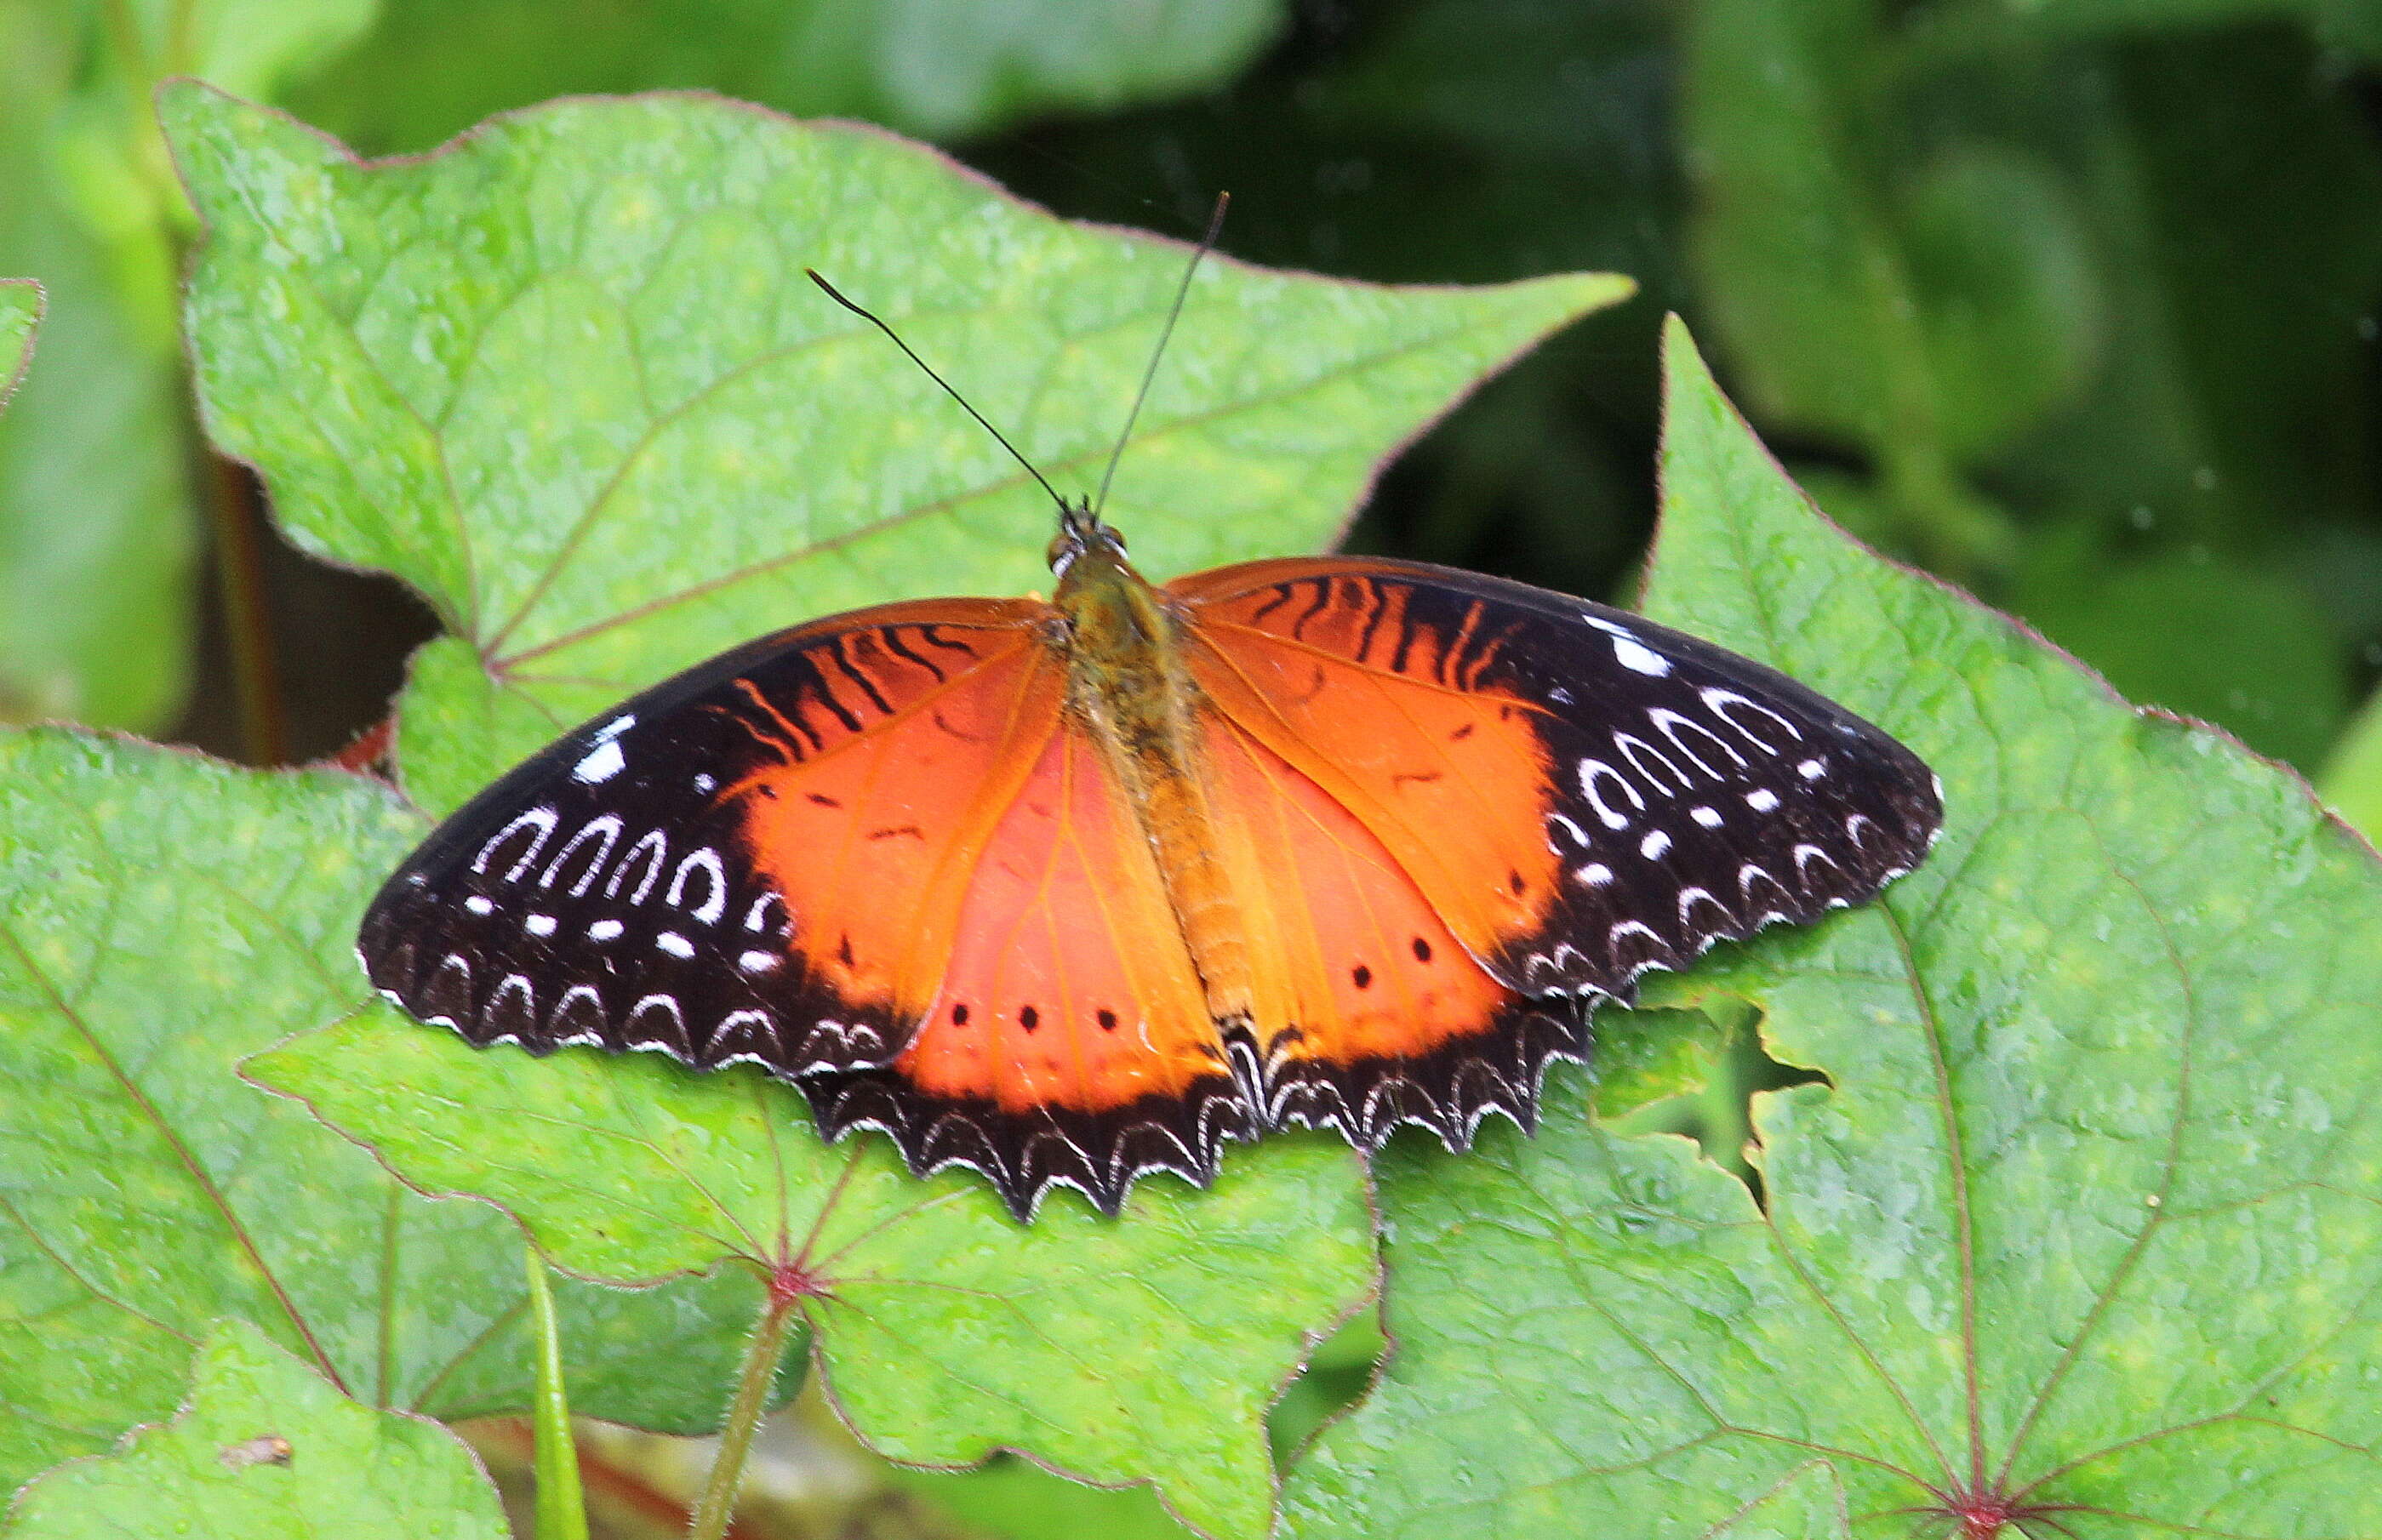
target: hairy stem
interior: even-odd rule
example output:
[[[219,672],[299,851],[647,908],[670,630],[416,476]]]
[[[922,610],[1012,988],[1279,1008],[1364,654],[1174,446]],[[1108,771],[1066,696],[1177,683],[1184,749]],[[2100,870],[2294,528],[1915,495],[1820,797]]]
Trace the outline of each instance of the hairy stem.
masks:
[[[720,1436],[720,1447],[688,1529],[690,1540],[722,1540],[733,1511],[752,1439],[769,1399],[797,1295],[773,1288],[744,1358],[736,1394]]]

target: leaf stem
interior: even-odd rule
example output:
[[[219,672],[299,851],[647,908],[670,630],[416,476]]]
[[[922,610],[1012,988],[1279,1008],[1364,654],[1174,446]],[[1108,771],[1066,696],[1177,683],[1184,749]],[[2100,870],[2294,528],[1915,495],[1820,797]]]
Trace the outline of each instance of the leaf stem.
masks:
[[[266,598],[259,530],[261,519],[256,485],[244,468],[202,446],[207,484],[204,498],[214,538],[216,572],[234,674],[243,752],[250,763],[265,767],[285,763],[288,758],[282,692]]]
[[[723,1540],[739,1493],[749,1448],[774,1385],[787,1331],[799,1294],[773,1287],[745,1355],[736,1393],[720,1436],[719,1448],[690,1524],[688,1540]]]
[[[525,1244],[524,1253],[534,1332],[534,1455],[536,1540],[587,1540],[588,1532],[579,1464],[564,1383],[558,1319],[543,1260],[534,1244]]]

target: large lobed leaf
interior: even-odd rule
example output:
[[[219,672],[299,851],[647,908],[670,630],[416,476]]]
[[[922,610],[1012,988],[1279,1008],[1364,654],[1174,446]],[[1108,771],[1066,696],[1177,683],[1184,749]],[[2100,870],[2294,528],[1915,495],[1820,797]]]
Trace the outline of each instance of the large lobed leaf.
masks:
[[[498,1497],[467,1447],[430,1421],[359,1406],[249,1324],[233,1322],[213,1330],[196,1357],[190,1399],[169,1425],[142,1429],[108,1457],[72,1463],[30,1485],[12,1507],[6,1531],[11,1540],[121,1540],[124,1536],[173,1534],[197,1540],[294,1540],[336,1534],[343,1540],[504,1540],[509,1533]]]
[[[530,1375],[517,1230],[484,1205],[424,1200],[293,1106],[239,1082],[234,1063],[295,1031],[357,1009],[371,996],[352,956],[353,929],[373,884],[425,829],[384,787],[342,773],[252,773],[181,752],[50,728],[0,733],[0,1487],[62,1458],[101,1450],[130,1424],[168,1412],[184,1383],[192,1348],[218,1317],[247,1318],[361,1400],[455,1416],[525,1407]],[[750,1278],[728,1277],[642,1295],[577,1286],[562,1295],[582,1411],[681,1430],[715,1425],[740,1331],[761,1295]]]
[[[926,593],[1022,591],[1040,583],[1051,508],[1015,463],[887,341],[804,280],[809,265],[888,317],[1063,489],[1096,487],[1188,254],[1180,244],[1051,220],[920,148],[853,125],[802,126],[731,103],[671,97],[557,104],[496,121],[426,160],[367,165],[290,121],[187,84],[163,100],[169,130],[209,230],[188,310],[206,421],[219,443],[264,471],[286,529],[318,552],[399,573],[433,601],[455,635],[422,655],[403,708],[403,773],[417,801],[443,810],[551,735],[640,686],[758,633],[823,612]],[[1251,269],[1219,257],[1202,270],[1116,482],[1111,508],[1155,574],[1320,544],[1344,522],[1384,456],[1494,365],[1570,318],[1627,293],[1627,280],[1582,275],[1482,289],[1385,288]]]
[[[1262,1417],[1315,1342],[1372,1289],[1369,1222],[1357,1161],[1335,1141],[1302,1137],[1234,1160],[1210,1193],[1166,1180],[1141,1183],[1118,1221],[1062,1196],[1020,1227],[981,1179],[964,1172],[920,1183],[875,1136],[831,1150],[818,1141],[801,1096],[749,1069],[701,1076],[655,1058],[568,1049],[541,1062],[512,1047],[484,1051],[384,1012],[307,1036],[250,1063],[252,1077],[296,1095],[424,1189],[486,1195],[519,1215],[558,1265],[591,1277],[633,1282],[738,1258],[799,1293],[829,1396],[878,1451],[916,1464],[967,1464],[1010,1447],[1099,1483],[1150,1480],[1185,1520],[1210,1534],[1262,1534],[1272,1497]]]
[[[2290,776],[2202,727],[2129,710],[2087,674],[2001,618],[1861,551],[1813,516],[1674,330],[1664,462],[1665,513],[1648,609],[1794,672],[1906,738],[1942,772],[1949,822],[1933,860],[1871,907],[1736,949],[1669,990],[1673,1000],[1738,995],[1763,1007],[1772,1053],[1829,1077],[1756,1100],[1765,1205],[1676,1140],[1616,1138],[1559,1088],[1536,1141],[1494,1132],[1472,1160],[1402,1146],[1380,1168],[1394,1356],[1371,1402],[1327,1432],[1294,1478],[1288,1505],[1295,1534],[1940,1533],[1964,1499],[1977,1535],[2035,1508],[2027,1534],[2329,1536],[2382,1533],[2382,1350],[2375,1293],[2382,1277],[2381,868]]]

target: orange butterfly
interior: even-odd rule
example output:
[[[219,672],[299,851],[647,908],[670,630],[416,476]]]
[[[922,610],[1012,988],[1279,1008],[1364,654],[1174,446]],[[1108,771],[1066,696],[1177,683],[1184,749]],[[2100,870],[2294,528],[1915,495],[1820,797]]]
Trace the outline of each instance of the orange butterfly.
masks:
[[[654,1049],[702,1069],[751,1061],[803,1088],[827,1137],[880,1128],[921,1174],[958,1163],[984,1172],[1021,1219],[1058,1183],[1112,1212],[1145,1171],[1211,1180],[1222,1143],[1289,1123],[1335,1127],[1367,1153],[1408,1121],[1461,1150],[1491,1110],[1531,1125],[1544,1064],[1588,1052],[1587,1008],[1724,938],[1866,899],[1922,859],[1941,824],[1940,788],[1920,759],[1876,728],[1769,668],[1629,615],[1514,582],[1385,558],[1290,558],[1228,567],[1150,586],[1089,503],[1062,503],[1052,600],[957,598],[885,605],[768,635],[662,684],[557,741],[454,814],[387,883],[364,918],[360,948],[374,984],[404,1009],[480,1044]]]

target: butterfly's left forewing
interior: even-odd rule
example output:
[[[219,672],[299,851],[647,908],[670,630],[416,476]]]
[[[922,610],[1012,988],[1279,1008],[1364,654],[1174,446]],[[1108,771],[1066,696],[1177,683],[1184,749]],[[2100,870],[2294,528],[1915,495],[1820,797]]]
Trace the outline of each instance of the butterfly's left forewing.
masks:
[[[784,1075],[887,1063],[902,1051],[939,985],[961,902],[981,849],[1059,723],[1064,676],[1040,632],[1050,612],[1033,601],[945,600],[890,605],[763,639],[661,685],[571,734],[497,783],[443,825],[387,883],[366,914],[359,945],[374,984],[418,1019],[450,1025],[475,1044],[512,1040],[537,1052],[570,1044],[658,1050],[701,1067],[751,1059]]]
[[[1486,970],[1519,993],[1625,996],[1647,968],[1681,966],[1713,942],[1866,900],[1921,860],[1941,824],[1940,789],[1927,766],[1894,739],[1781,674],[1629,614],[1507,581],[1431,567],[1362,557],[1263,561],[1195,575],[1169,586],[1190,620],[1193,677],[1234,722],[1329,793],[1380,840]]]

